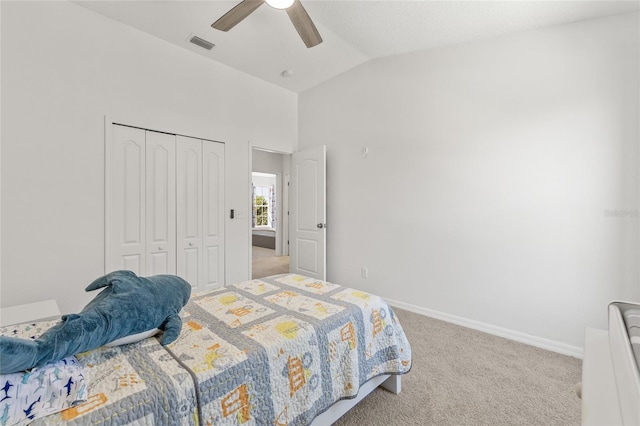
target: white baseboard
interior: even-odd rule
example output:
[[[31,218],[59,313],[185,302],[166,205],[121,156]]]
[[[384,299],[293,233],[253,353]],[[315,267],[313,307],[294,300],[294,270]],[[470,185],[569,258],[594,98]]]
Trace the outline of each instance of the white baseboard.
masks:
[[[490,334],[558,353],[581,359],[583,358],[583,348],[535,336],[509,329],[449,314],[391,299],[385,298],[386,301],[392,306],[429,317],[458,325]]]

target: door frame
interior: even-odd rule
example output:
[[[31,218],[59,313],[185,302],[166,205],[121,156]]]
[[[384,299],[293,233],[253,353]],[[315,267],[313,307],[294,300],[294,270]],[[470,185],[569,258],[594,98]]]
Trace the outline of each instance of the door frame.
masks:
[[[289,250],[287,241],[289,234],[289,221],[288,214],[283,213],[289,211],[289,174],[284,171],[276,174],[276,181],[281,187],[282,208],[278,208],[281,219],[276,230],[276,253],[280,252],[280,255],[289,255]],[[252,262],[253,258],[252,231],[251,220],[248,213],[253,211],[252,186],[253,160],[253,154],[254,150],[287,156],[291,158],[292,152],[279,151],[259,146],[249,142],[248,145],[248,195],[247,199],[248,239],[249,252],[248,261],[248,279],[252,280]],[[280,242],[280,247],[277,246]]]

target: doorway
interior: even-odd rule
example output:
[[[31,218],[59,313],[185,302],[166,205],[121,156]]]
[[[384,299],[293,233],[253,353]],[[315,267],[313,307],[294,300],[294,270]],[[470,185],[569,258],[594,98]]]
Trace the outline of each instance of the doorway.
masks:
[[[290,155],[262,150],[258,148],[252,148],[252,188],[251,203],[252,207],[251,232],[252,279],[285,273],[289,272],[288,223],[288,188],[290,161]]]

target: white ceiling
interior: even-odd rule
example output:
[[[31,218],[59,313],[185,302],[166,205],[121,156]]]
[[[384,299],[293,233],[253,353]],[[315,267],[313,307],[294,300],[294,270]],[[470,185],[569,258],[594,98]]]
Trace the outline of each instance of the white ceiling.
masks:
[[[513,1],[345,0],[302,0],[303,5],[316,25],[324,41],[320,45],[307,49],[293,27],[286,12],[263,5],[227,33],[211,28],[211,24],[240,1],[213,0],[205,1],[176,0],[172,1],[91,0],[74,2],[91,10],[226,65],[295,92],[303,91],[369,60],[505,34],[639,10],[640,0],[616,1],[547,1],[543,0]],[[188,42],[192,34],[216,44],[210,52]],[[294,74],[288,78],[281,75],[285,69]]]

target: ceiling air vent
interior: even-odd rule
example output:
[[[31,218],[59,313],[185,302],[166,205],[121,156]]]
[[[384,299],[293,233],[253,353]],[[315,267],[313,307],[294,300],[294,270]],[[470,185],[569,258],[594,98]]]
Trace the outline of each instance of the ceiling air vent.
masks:
[[[215,46],[214,44],[195,35],[190,38],[190,42],[205,49],[210,50]]]

